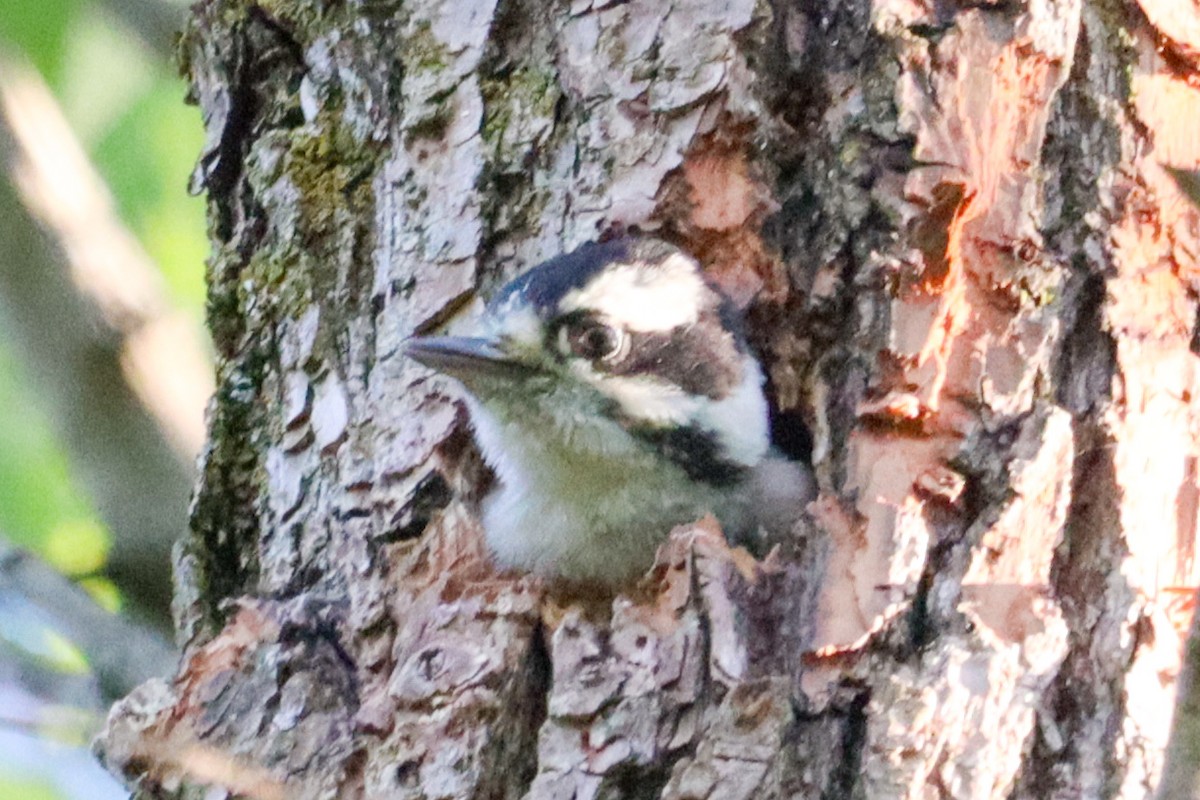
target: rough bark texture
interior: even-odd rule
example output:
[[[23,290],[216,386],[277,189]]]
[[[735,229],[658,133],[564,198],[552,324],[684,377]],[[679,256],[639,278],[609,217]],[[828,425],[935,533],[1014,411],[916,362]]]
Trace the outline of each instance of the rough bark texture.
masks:
[[[1197,166],[1197,9],[1149,0],[1144,8],[1105,0],[953,3],[889,0],[564,2],[211,0],[197,5],[183,48],[210,136],[196,176],[212,201],[211,323],[221,357],[210,444],[178,572],[178,625],[186,656],[174,681],[148,685],[116,708],[102,745],[109,764],[157,798],[208,780],[261,796],[443,798],[1144,798],[1160,772],[1185,622],[1172,590],[1193,583],[1197,504],[1195,328],[1198,218],[1160,165]],[[563,596],[489,569],[473,513],[484,479],[455,389],[400,356],[402,339],[472,312],[477,298],[534,262],[620,227],[656,231],[693,251],[747,312],[779,406],[781,441],[810,440],[822,494],[797,530],[797,546],[756,563],[703,523],[674,532],[644,584],[613,599]]]

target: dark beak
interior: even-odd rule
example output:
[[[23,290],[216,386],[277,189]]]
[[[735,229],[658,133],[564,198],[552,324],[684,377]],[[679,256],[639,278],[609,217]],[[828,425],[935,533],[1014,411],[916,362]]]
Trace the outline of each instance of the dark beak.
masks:
[[[488,376],[515,378],[533,371],[531,367],[515,359],[491,339],[447,336],[410,337],[405,346],[406,355],[427,367],[467,382],[473,377]]]

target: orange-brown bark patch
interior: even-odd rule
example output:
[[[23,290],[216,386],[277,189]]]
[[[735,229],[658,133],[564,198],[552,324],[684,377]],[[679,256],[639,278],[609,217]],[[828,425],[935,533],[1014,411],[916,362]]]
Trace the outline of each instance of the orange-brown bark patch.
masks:
[[[762,222],[776,207],[771,191],[758,179],[748,158],[746,138],[750,131],[734,128],[703,137],[692,148],[681,167],[664,182],[657,216],[665,221],[673,237],[705,265],[707,275],[742,309],[754,301],[782,301],[786,296],[788,288],[785,266],[766,247],[760,235]]]
[[[738,151],[705,151],[688,158],[683,165],[684,177],[689,187],[689,198],[691,205],[690,223],[700,229],[718,232],[725,232],[744,225],[759,205],[758,189],[749,176],[744,156]]]
[[[175,711],[176,717],[192,719],[206,703],[214,685],[221,683],[227,675],[245,666],[247,659],[261,646],[276,640],[280,632],[279,625],[251,602],[243,602],[237,612],[220,633],[204,646],[192,652],[186,661],[177,680],[178,702]]]
[[[910,288],[923,293],[936,294],[941,293],[956,270],[961,268],[961,243],[964,224],[973,217],[972,208],[975,192],[960,182],[941,182],[932,189],[932,201],[926,213],[917,218],[910,229],[909,240],[922,254],[924,262],[923,268]]]

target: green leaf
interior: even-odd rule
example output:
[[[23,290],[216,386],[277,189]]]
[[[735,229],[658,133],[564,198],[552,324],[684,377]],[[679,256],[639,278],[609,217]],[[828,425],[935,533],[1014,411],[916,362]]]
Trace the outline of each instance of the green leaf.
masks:
[[[69,31],[73,20],[83,4],[78,0],[4,0],[4,9],[0,16],[0,38],[7,47],[14,47],[23,53],[53,86],[58,87],[68,47]]]
[[[93,561],[97,552],[102,554],[107,548],[107,533],[99,540],[94,526],[99,526],[92,508],[72,479],[66,458],[57,441],[46,417],[43,403],[24,378],[22,369],[5,345],[2,320],[0,320],[0,533],[17,545],[25,547],[52,561],[47,545],[56,527],[72,521],[87,520],[93,527],[89,540],[95,549],[86,556]]]
[[[90,576],[77,581],[78,585],[87,592],[96,603],[105,610],[115,614],[121,611],[123,604],[123,599],[117,586],[108,578],[101,576]]]
[[[61,520],[50,530],[43,547],[45,558],[59,571],[68,575],[80,575],[97,572],[103,567],[107,559],[110,542],[107,532],[97,519],[89,517],[75,517]]]
[[[184,87],[178,80],[163,78],[127,110],[98,143],[93,153],[97,166],[115,195],[121,213],[162,271],[174,299],[200,319],[204,302],[203,265],[208,252],[204,201],[186,194],[187,177],[203,145],[203,131],[198,110],[183,103]]]
[[[113,20],[94,4],[87,4],[81,10],[67,34],[68,48],[63,60],[60,79],[55,92],[70,125],[85,147],[89,147],[109,130],[134,102],[164,77],[174,74],[126,28]]]

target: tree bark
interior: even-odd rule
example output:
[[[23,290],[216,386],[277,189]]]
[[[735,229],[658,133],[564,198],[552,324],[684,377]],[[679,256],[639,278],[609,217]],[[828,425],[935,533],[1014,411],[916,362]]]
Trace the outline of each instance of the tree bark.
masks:
[[[1197,10],[1160,2],[909,3],[899,0],[571,3],[212,1],[198,3],[183,48],[209,133],[196,181],[208,191],[214,243],[210,320],[220,355],[217,401],[176,599],[184,659],[174,681],[147,685],[115,708],[101,745],[109,765],[154,798],[206,781],[258,796],[445,798],[1145,798],[1160,775],[1188,610],[1173,599],[1194,583],[1197,502],[1196,289],[1199,220],[1162,165],[1197,168]],[[402,358],[403,338],[472,314],[476,299],[537,261],[619,228],[652,231],[689,249],[747,312],[751,337],[767,368],[782,444],[806,441],[822,488],[792,546],[759,561],[729,548],[708,522],[673,531],[646,580],[613,598],[572,596],[490,569],[474,512],[485,480],[456,388]]]

